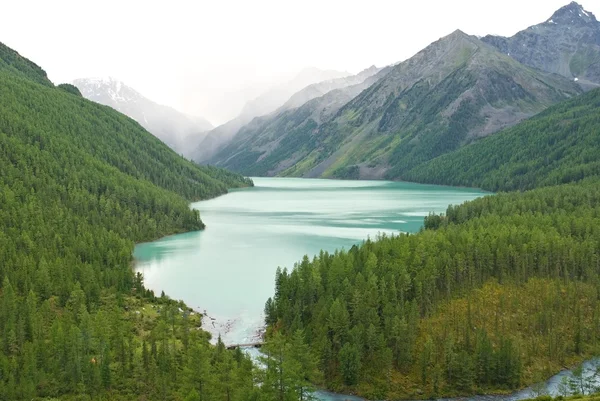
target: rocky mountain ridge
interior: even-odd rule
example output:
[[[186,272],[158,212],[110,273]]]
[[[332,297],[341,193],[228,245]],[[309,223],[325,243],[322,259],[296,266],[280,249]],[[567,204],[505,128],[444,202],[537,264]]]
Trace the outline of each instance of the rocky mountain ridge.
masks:
[[[316,177],[363,178],[400,178],[403,172],[419,164],[464,145],[477,138],[489,135],[501,129],[515,124],[560,101],[581,93],[581,89],[571,80],[525,66],[478,39],[458,30],[432,44],[411,58],[390,68],[353,93],[346,91],[346,97],[335,91],[284,114],[254,122],[241,129],[234,141],[215,156],[210,162],[247,174]],[[330,97],[335,97],[333,110],[329,113],[314,113],[321,108],[310,108],[316,104],[327,104]]]

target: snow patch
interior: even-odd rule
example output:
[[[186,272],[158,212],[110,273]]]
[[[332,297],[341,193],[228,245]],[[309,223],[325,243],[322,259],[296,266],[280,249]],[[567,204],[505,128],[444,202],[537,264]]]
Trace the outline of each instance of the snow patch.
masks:
[[[576,82],[580,80],[576,77],[577,78],[574,78],[575,83]]]

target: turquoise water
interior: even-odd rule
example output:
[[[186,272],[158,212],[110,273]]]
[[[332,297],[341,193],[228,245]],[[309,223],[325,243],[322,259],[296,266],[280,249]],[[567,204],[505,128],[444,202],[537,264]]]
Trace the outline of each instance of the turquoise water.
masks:
[[[200,311],[206,311],[211,318],[205,318],[205,328],[215,335],[221,334],[226,343],[237,344],[252,341],[262,324],[262,312],[265,300],[273,293],[274,272],[277,266],[292,267],[304,254],[313,255],[324,249],[330,251],[341,248],[348,248],[368,237],[374,238],[380,233],[417,232],[422,226],[424,217],[430,212],[443,212],[449,204],[459,204],[486,194],[478,190],[381,181],[349,181],[271,178],[254,178],[256,187],[233,191],[225,196],[191,205],[201,211],[201,217],[208,227],[203,231],[172,236],[150,243],[140,244],[135,248],[136,268],[144,274],[146,286],[158,293],[164,290],[170,297],[183,300],[190,306]],[[509,395],[501,396],[486,395],[464,398],[476,401],[514,401],[532,397],[533,391],[529,388]],[[315,394],[320,401],[358,401],[363,399],[351,396],[320,391]],[[558,384],[563,376],[571,377],[570,371],[564,371],[545,382],[543,388],[550,394],[557,395]],[[596,372],[598,360],[584,363],[586,375],[591,376]]]
[[[347,249],[369,237],[374,238],[380,233],[416,232],[422,227],[424,217],[430,212],[443,212],[449,204],[456,204],[484,195],[480,190],[380,181],[349,181],[284,178],[255,178],[255,188],[241,189],[211,200],[194,203],[207,227],[204,231],[171,236],[157,241],[138,245],[135,250],[136,269],[144,274],[145,284],[158,294],[163,290],[172,298],[181,299],[200,312],[206,311],[211,318],[205,319],[205,327],[215,335],[221,334],[225,343],[241,343],[252,341],[263,321],[262,312],[266,299],[273,294],[275,269],[279,266],[290,268],[306,254],[313,255],[322,250]]]

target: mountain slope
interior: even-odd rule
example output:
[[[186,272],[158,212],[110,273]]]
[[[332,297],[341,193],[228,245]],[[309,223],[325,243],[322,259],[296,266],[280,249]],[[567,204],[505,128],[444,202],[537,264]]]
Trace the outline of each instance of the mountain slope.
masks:
[[[8,71],[29,79],[46,86],[53,86],[52,82],[48,79],[45,71],[35,63],[23,57],[15,51],[2,43],[0,43],[0,70]]]
[[[295,93],[312,84],[333,80],[348,76],[348,73],[331,70],[322,70],[315,68],[308,68],[303,70],[295,77],[289,81],[275,86],[260,96],[253,100],[248,102],[238,117],[220,126],[209,132],[206,136],[191,153],[191,159],[199,163],[205,164],[213,159],[215,154],[229,144],[242,127],[249,123],[256,117],[263,116],[273,112],[283,105]],[[296,102],[301,101],[297,97]]]
[[[558,10],[545,22],[528,28],[509,38],[489,35],[481,39],[524,64],[545,71],[559,74],[571,79],[576,79],[586,90],[600,85],[600,24],[592,13],[587,11],[575,1]]]
[[[319,132],[318,164],[302,174],[333,176],[362,176],[374,173],[375,177],[399,178],[402,172],[436,156],[453,150],[478,137],[490,135],[502,128],[512,125],[539,112],[550,105],[581,92],[574,84],[564,79],[527,68],[476,39],[457,30],[452,34],[434,43],[412,58],[400,64],[382,80],[341,109],[338,117],[325,125]]]
[[[0,223],[0,400],[58,399],[154,399],[156,393],[171,399],[179,399],[190,392],[190,383],[204,381],[208,383],[201,391],[204,397],[222,398],[221,394],[246,395],[254,391],[250,360],[225,351],[223,346],[210,348],[207,334],[201,330],[201,317],[193,313],[182,303],[156,297],[143,287],[143,278],[132,271],[132,253],[135,242],[151,240],[169,234],[203,228],[198,212],[189,209],[189,201],[223,194],[230,187],[252,184],[240,176],[213,168],[202,168],[180,157],[131,119],[110,108],[84,99],[70,87],[57,88],[44,79],[45,73],[31,62],[0,46]],[[210,365],[189,375],[194,362],[208,357],[222,364],[219,370]],[[228,377],[237,377],[235,384]]]
[[[240,129],[233,141],[208,161],[219,166],[225,166],[234,170],[244,171],[250,175],[275,175],[289,167],[307,155],[311,149],[307,143],[314,129],[332,117],[344,105],[390,71],[389,67],[379,71],[376,75],[365,74],[352,79],[348,78],[311,85],[290,99],[288,106],[299,103],[299,99],[309,98],[311,93],[315,93],[330,87],[339,87],[309,101],[297,108],[287,109],[285,106],[271,115],[255,119]],[[359,82],[348,87],[343,84]]]
[[[203,134],[213,128],[209,122],[199,117],[190,117],[170,107],[158,104],[146,98],[132,88],[113,78],[89,78],[85,79],[77,79],[73,83],[81,92],[85,98],[110,107],[132,118],[178,153],[188,156],[190,149],[194,148],[203,138]]]
[[[387,74],[363,91],[326,119],[305,128],[296,125],[304,120],[281,120],[275,128],[277,138],[292,135],[295,141],[300,141],[293,156],[287,155],[289,166],[281,171],[281,164],[276,168],[257,170],[253,163],[267,157],[277,157],[275,150],[270,154],[272,143],[267,143],[261,148],[255,145],[251,151],[255,154],[235,159],[235,153],[224,150],[218,154],[218,164],[243,172],[313,177],[370,178],[397,178],[419,164],[460,147],[476,138],[492,134],[505,127],[513,125],[560,101],[582,92],[575,83],[560,76],[541,72],[525,66],[474,37],[456,31],[425,48],[410,59],[395,66]],[[301,139],[293,131],[304,129],[304,135]]]
[[[383,236],[335,253],[322,252],[312,260],[306,257],[291,270],[279,269],[275,277],[275,296],[265,302],[266,323],[280,335],[289,336],[302,329],[324,377],[323,385],[333,390],[350,392],[372,399],[440,399],[510,391],[527,386],[596,355],[600,340],[589,328],[598,326],[599,301],[600,209],[600,88],[584,94],[553,106],[526,121],[419,166],[410,172],[409,179],[440,184],[478,186],[493,190],[514,190],[508,193],[493,194],[459,205],[449,206],[445,215],[429,215],[424,222],[425,229],[414,235]],[[565,389],[569,392],[583,391],[584,384]]]
[[[407,173],[404,178],[415,181],[448,185],[475,186],[494,191],[523,190],[541,186],[554,185],[583,179],[587,177],[600,175],[600,89],[596,89],[569,101],[561,103],[514,127],[432,160]]]

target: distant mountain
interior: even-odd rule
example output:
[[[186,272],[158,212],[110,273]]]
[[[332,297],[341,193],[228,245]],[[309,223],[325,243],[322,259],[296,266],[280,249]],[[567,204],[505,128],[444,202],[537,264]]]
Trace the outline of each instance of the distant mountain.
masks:
[[[241,130],[234,143],[224,149],[212,160],[216,165],[229,167],[237,171],[259,175],[286,175],[312,177],[366,178],[400,178],[403,173],[426,161],[456,149],[479,137],[486,136],[513,125],[543,110],[553,104],[581,93],[581,89],[571,80],[527,67],[479,40],[460,31],[456,31],[429,46],[410,59],[391,68],[352,97],[338,100],[333,113],[307,118],[311,110],[303,106],[295,113],[277,117],[277,121],[267,122],[249,132],[250,126]],[[319,100],[327,104],[328,94]]]
[[[256,98],[248,102],[241,111],[240,116],[248,118],[266,115],[276,110],[286,102],[295,93],[312,84],[330,80],[349,76],[349,73],[332,70],[323,70],[316,68],[305,68],[291,80],[274,86],[270,89]]]
[[[523,64],[537,68],[544,71],[556,73],[577,81],[586,89],[600,86],[600,23],[592,13],[586,10],[576,2],[572,2],[556,11],[549,19],[542,23],[528,28],[509,38],[489,35],[481,39],[486,43],[491,44],[502,52],[509,55]]]
[[[79,89],[84,97],[95,102],[109,106],[132,118],[174,150],[181,154],[188,156],[190,151],[204,138],[204,133],[213,128],[208,121],[200,117],[194,117],[186,115],[170,107],[158,104],[148,99],[132,88],[120,81],[113,78],[89,78],[76,80],[72,83]]]
[[[332,90],[339,89],[363,83],[368,78],[378,73],[382,69],[375,66],[372,66],[355,75],[351,75],[335,79],[332,79],[316,83],[308,86],[294,94],[289,99],[279,110],[280,111],[293,109],[301,106],[313,99],[324,95]]]
[[[275,175],[288,168],[300,159],[305,154],[304,150],[310,147],[310,140],[312,132],[321,124],[327,121],[335,115],[339,109],[390,71],[390,67],[376,70],[378,74],[372,75],[362,73],[352,77],[343,78],[312,85],[297,93],[283,106],[276,113],[255,119],[240,129],[234,140],[208,161],[212,164],[227,165],[234,169],[246,171],[248,175]],[[302,103],[298,99],[309,99],[315,97],[294,109],[290,105]],[[316,93],[326,92],[317,98]],[[343,84],[356,83],[347,87]],[[327,91],[327,88],[339,88]]]
[[[263,116],[273,112],[282,106],[297,92],[312,84],[333,80],[349,76],[348,72],[342,72],[331,70],[322,70],[315,68],[306,68],[290,81],[275,86],[253,100],[247,103],[238,117],[220,126],[209,132],[192,153],[192,159],[200,163],[205,163],[209,160],[220,150],[227,145],[238,132],[240,128],[252,121],[256,117]]]

